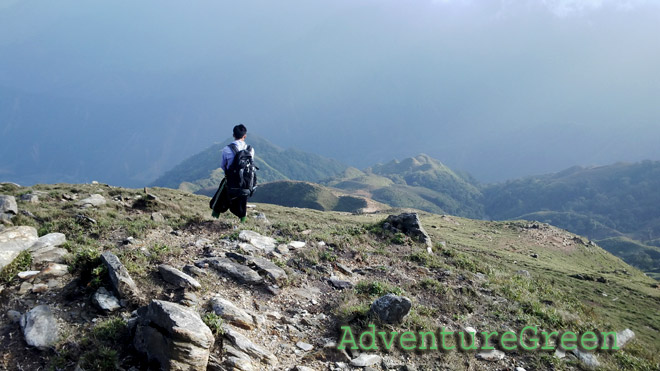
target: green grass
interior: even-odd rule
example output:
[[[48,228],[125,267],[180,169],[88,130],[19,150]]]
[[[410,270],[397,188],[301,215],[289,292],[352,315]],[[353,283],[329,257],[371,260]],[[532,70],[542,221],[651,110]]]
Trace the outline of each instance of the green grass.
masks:
[[[23,251],[15,258],[13,262],[4,267],[4,268],[0,273],[0,283],[8,283],[14,279],[18,273],[30,269],[32,262],[32,258],[31,254],[27,251]]]

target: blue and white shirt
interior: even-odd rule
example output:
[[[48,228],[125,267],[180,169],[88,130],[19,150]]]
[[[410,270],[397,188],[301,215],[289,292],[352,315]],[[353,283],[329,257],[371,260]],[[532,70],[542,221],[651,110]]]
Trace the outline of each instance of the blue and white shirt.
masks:
[[[234,158],[234,154],[232,150],[229,145],[224,147],[222,151],[222,158],[221,167],[226,174],[228,167],[232,164]],[[244,140],[235,140],[232,144],[236,144],[238,151],[246,149],[248,145]],[[254,159],[254,148],[252,148],[251,153]]]

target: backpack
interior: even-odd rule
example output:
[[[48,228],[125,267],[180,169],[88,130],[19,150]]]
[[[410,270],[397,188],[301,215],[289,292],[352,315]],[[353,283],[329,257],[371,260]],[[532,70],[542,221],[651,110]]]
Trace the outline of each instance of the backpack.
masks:
[[[257,185],[257,181],[256,170],[259,168],[254,165],[252,154],[252,148],[248,145],[246,149],[239,151],[235,143],[228,145],[234,154],[234,158],[226,173],[228,195],[231,197],[244,196],[250,197],[252,196]]]

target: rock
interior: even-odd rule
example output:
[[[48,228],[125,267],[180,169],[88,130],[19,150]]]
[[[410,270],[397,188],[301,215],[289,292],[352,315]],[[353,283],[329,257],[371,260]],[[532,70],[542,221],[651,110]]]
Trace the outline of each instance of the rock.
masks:
[[[126,269],[117,256],[110,252],[104,252],[101,256],[102,261],[106,267],[114,290],[118,295],[120,299],[127,299],[133,301],[137,301],[141,300],[141,294],[135,283]]]
[[[22,280],[28,280],[35,277],[36,276],[41,272],[39,271],[22,271],[24,272],[20,272],[16,275]]]
[[[111,293],[103,287],[100,287],[95,293],[92,298],[93,304],[106,313],[110,313],[115,311],[121,308],[119,300]]]
[[[30,346],[40,348],[47,348],[55,344],[58,338],[58,329],[56,319],[48,305],[39,305],[23,315],[20,320],[20,324],[26,343]]]
[[[277,246],[274,251],[282,255],[286,255],[290,253],[289,247],[287,245],[281,244]]]
[[[417,213],[404,213],[397,215],[389,215],[382,227],[395,233],[400,232],[416,239],[420,242],[426,244],[428,249],[432,248],[432,243],[429,236],[422,226]]]
[[[261,361],[271,366],[277,365],[278,361],[276,357],[269,351],[255,344],[246,337],[234,330],[228,326],[223,326],[224,333],[223,336],[238,350],[260,360]]]
[[[382,322],[393,324],[400,323],[409,312],[412,306],[411,300],[405,297],[395,295],[390,293],[374,301],[371,306],[371,311],[379,317]]]
[[[60,248],[52,248],[48,249],[44,249],[40,250],[36,253],[32,253],[33,264],[38,265],[45,263],[62,263],[66,261],[65,256],[69,253],[66,249]]]
[[[304,366],[300,365],[297,365],[295,368],[296,371],[315,371],[315,370],[309,367]]]
[[[284,270],[267,259],[259,257],[252,257],[249,264],[257,270],[264,273],[271,279],[276,282],[287,279],[287,274]]]
[[[32,291],[34,293],[43,293],[48,291],[49,287],[47,284],[40,283],[33,285],[31,292]]]
[[[269,223],[269,222],[265,214],[264,213],[260,213],[254,217],[258,221],[265,223]]]
[[[9,264],[23,251],[29,248],[38,238],[37,230],[33,227],[27,226],[20,226],[18,227],[10,227],[0,231],[0,273],[8,263]]]
[[[20,200],[25,202],[32,203],[38,203],[39,201],[39,197],[35,194],[25,194],[20,196]]]
[[[164,280],[169,283],[182,288],[200,289],[201,287],[200,283],[192,277],[182,272],[175,268],[168,265],[162,264],[158,268],[161,275]]]
[[[631,330],[627,328],[627,329],[617,333],[617,345],[620,349],[621,348],[627,344],[627,343],[635,338],[635,333]]]
[[[15,197],[14,196],[6,195],[0,195],[0,214],[8,214],[17,215],[18,213],[18,209]]]
[[[585,367],[592,369],[600,367],[600,363],[594,354],[582,351],[577,348],[572,350],[572,352]]]
[[[39,238],[38,241],[41,243],[55,247],[59,246],[63,244],[67,241],[66,236],[62,233],[49,233]]]
[[[489,361],[497,361],[501,360],[505,357],[505,353],[499,350],[495,349],[488,351],[484,351],[476,354],[476,358],[479,359]]]
[[[201,277],[206,275],[205,271],[193,265],[185,265],[183,268],[183,272],[191,276]]]
[[[186,306],[189,307],[195,307],[197,306],[199,302],[199,298],[193,292],[187,291],[185,292],[184,292],[183,296],[180,301],[181,304]]]
[[[67,274],[68,274],[68,266],[66,265],[54,263],[49,263],[45,268],[41,270],[41,274],[40,272],[41,277],[61,277]]]
[[[157,223],[164,223],[165,221],[165,219],[163,215],[159,212],[153,212],[151,215],[151,220]]]
[[[296,343],[296,345],[297,347],[305,351],[309,351],[313,350],[314,347],[310,344],[300,341]]]
[[[77,202],[77,205],[84,208],[93,207],[97,207],[106,204],[106,200],[102,195],[98,194],[92,194],[92,195]]]
[[[339,290],[349,289],[353,287],[352,283],[348,281],[340,280],[339,279],[335,277],[330,277],[332,278],[328,279],[328,283],[335,288]]]
[[[298,249],[302,248],[306,246],[306,242],[298,241],[291,241],[293,242],[289,242],[288,246],[293,249]]]
[[[255,284],[263,282],[262,277],[256,272],[246,266],[236,263],[229,259],[225,258],[207,258],[195,263],[205,262],[215,269],[232,277],[242,283]]]
[[[149,305],[141,308],[137,311],[138,319],[133,343],[137,351],[146,355],[148,360],[157,362],[162,370],[192,370],[205,371],[207,367],[211,348],[215,340],[211,331],[196,312],[178,304],[153,299]]]
[[[277,245],[276,240],[270,237],[264,236],[252,231],[244,230],[239,233],[239,240],[249,243],[258,249],[263,250],[267,253],[273,250]]]
[[[355,367],[368,367],[373,366],[381,362],[381,357],[377,355],[373,354],[362,353],[356,358],[352,360],[351,360],[350,364]]]
[[[20,286],[18,292],[19,295],[24,295],[31,291],[33,287],[34,286],[30,283],[26,281],[27,282],[23,282]]]
[[[13,323],[19,323],[22,315],[19,311],[13,310],[8,310],[7,312],[7,316],[10,322]]]
[[[517,274],[524,277],[529,277],[531,276],[529,271],[525,270],[519,270],[515,272],[517,273],[515,274]]]
[[[77,199],[78,197],[78,195],[76,194],[68,194],[64,193],[66,194],[62,194],[62,199],[68,201],[72,201]]]
[[[344,265],[339,263],[337,263],[335,264],[338,270],[344,274],[349,275],[347,276],[352,276],[353,273],[351,269]]]
[[[522,367],[517,367],[516,366],[515,371],[526,371],[526,369]]]
[[[250,330],[254,328],[255,325],[252,317],[248,313],[234,305],[233,303],[216,295],[210,302],[214,312],[230,324]]]
[[[538,254],[534,253],[530,255],[532,258],[537,258],[540,256]]]

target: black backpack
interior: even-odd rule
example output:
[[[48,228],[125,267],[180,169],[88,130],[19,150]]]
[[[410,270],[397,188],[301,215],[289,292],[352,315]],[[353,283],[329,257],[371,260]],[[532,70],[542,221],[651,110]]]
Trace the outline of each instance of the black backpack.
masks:
[[[259,168],[254,165],[254,161],[252,155],[252,150],[251,146],[247,146],[247,148],[239,151],[235,143],[231,143],[229,146],[234,154],[234,158],[226,174],[228,195],[231,197],[242,196],[252,197],[257,185],[257,180],[256,171]]]

